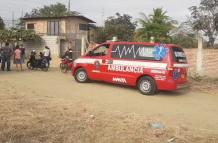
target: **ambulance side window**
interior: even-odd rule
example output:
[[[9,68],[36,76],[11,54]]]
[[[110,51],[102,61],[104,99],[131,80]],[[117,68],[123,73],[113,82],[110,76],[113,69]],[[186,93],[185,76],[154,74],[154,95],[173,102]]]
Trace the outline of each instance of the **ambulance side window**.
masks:
[[[178,47],[173,47],[172,49],[172,53],[173,59],[175,62],[182,63],[186,63],[187,61],[186,55],[185,54],[182,48]]]
[[[107,43],[106,45],[102,45],[98,47],[92,51],[92,56],[106,56],[108,53],[109,46]]]
[[[115,59],[120,59],[137,60],[155,60],[154,56],[153,52],[154,54],[154,46],[148,46],[140,44],[116,44],[118,45],[113,45],[111,53],[111,57]]]

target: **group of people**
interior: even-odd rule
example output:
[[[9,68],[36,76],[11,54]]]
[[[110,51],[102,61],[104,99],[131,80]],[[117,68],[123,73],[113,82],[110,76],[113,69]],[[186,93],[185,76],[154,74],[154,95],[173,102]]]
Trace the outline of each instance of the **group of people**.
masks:
[[[40,67],[40,65],[43,60],[47,62],[45,63],[49,64],[46,66],[50,67],[51,54],[50,49],[48,46],[45,46],[45,49],[41,52],[39,52],[39,55],[37,54],[35,50],[33,50],[31,51],[29,61],[26,63],[28,64],[28,62],[30,62],[30,66],[34,68],[37,68],[39,65]],[[28,67],[28,65],[26,66]]]
[[[23,69],[22,65],[25,61],[25,49],[22,45],[18,46],[20,45],[15,46],[15,48],[10,48],[9,43],[7,42],[4,47],[0,48],[0,56],[1,70],[4,71],[11,71],[11,60],[13,56],[14,65],[15,63],[16,67],[16,70],[19,71],[19,70],[22,71]],[[47,46],[45,46],[45,48],[41,54],[43,54],[40,56],[42,56],[47,60],[48,64],[49,65],[50,65],[51,55],[50,48]]]
[[[25,55],[25,49],[22,45],[20,46],[18,45],[13,49],[9,47],[9,43],[5,43],[5,46],[0,49],[0,56],[1,70],[3,71],[8,70],[6,71],[11,71],[11,58],[13,55],[14,63],[15,64],[16,64],[17,71],[18,69],[18,65],[20,65],[20,69],[22,72],[22,64],[24,63]]]

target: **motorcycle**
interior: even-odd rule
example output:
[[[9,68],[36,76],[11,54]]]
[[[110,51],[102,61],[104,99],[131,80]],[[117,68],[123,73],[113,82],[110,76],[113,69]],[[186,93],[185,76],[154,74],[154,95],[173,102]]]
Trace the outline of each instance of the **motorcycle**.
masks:
[[[69,59],[69,57],[66,57],[61,59],[60,68],[63,73],[65,73],[70,70],[71,70],[72,66],[73,66],[73,62],[74,60],[73,59]]]
[[[43,71],[48,71],[48,67],[49,68],[47,59],[40,54],[40,59],[36,59],[36,53],[31,53],[31,55],[27,63],[27,68],[31,70],[40,69]]]

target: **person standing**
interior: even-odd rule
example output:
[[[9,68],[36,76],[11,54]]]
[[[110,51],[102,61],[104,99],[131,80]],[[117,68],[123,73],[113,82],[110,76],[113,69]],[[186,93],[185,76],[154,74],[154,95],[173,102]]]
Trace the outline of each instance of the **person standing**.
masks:
[[[69,49],[65,52],[64,57],[64,58],[68,58],[69,60],[73,60],[73,52],[71,48],[67,48]]]
[[[8,71],[12,70],[10,68],[10,60],[12,59],[10,59],[12,55],[12,50],[9,46],[9,45],[8,41],[5,45],[6,46],[2,48],[2,61],[1,70],[4,71],[5,69],[5,65],[7,62],[7,71]]]
[[[0,64],[2,61],[2,48],[0,48]]]
[[[50,67],[50,63],[51,57],[50,48],[47,46],[46,45],[44,51],[43,49],[44,59],[45,57],[48,63],[48,67]]]
[[[23,45],[22,44],[20,48],[21,52],[21,59],[22,65],[25,61],[25,49]]]
[[[14,53],[14,58],[16,66],[17,72],[18,70],[18,65],[20,65],[20,69],[22,72],[22,52],[19,47],[20,46],[16,46]]]

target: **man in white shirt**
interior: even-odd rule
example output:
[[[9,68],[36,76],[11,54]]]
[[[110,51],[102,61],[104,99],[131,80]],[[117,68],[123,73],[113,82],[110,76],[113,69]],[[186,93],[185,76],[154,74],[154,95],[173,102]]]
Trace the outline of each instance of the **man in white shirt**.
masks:
[[[47,60],[48,64],[48,66],[50,66],[50,62],[51,58],[50,50],[48,46],[45,46],[45,49],[43,51],[44,56]]]

